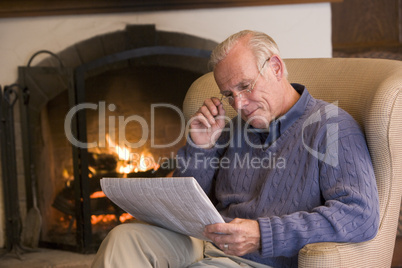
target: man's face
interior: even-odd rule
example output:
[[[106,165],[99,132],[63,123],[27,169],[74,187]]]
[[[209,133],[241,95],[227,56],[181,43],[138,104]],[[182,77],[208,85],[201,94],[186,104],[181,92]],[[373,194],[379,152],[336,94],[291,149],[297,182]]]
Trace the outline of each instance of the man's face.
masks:
[[[263,69],[261,69],[262,66],[258,66],[255,58],[251,51],[240,42],[230,51],[226,58],[216,65],[214,72],[215,79],[221,92],[225,96],[234,96],[234,102],[232,105],[241,115],[242,119],[254,127],[262,129],[268,127],[271,120],[280,116],[281,114],[284,97],[278,80],[275,76],[271,66],[270,61],[267,61]],[[249,93],[238,96],[239,92],[247,88],[251,88],[255,81],[254,89]],[[262,75],[258,76],[260,70]]]

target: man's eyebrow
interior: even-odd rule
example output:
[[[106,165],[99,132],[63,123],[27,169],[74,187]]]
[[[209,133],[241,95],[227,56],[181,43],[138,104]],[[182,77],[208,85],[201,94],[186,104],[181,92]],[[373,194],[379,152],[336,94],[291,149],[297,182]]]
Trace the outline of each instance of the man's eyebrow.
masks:
[[[232,89],[239,90],[239,89],[242,90],[241,88],[245,86],[245,85],[249,85],[252,81],[253,80],[243,80],[241,81],[234,86],[230,88]],[[231,90],[226,90],[222,91],[222,93],[227,92],[231,92]]]
[[[232,91],[228,90],[224,90],[220,92],[222,95],[227,95],[232,93]]]

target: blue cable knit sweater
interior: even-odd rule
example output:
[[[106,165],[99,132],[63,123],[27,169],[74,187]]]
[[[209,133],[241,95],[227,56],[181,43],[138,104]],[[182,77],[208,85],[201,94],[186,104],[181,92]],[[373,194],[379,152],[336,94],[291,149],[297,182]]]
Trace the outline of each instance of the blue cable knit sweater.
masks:
[[[364,136],[357,124],[349,114],[335,106],[314,98],[305,90],[307,95],[305,111],[269,146],[264,148],[264,141],[259,133],[246,130],[251,128],[238,118],[232,119],[232,127],[223,132],[214,148],[210,149],[197,148],[189,143],[178,152],[178,167],[174,176],[194,176],[227,222],[237,217],[258,220],[261,234],[261,250],[242,257],[275,267],[297,267],[297,253],[305,244],[317,242],[361,242],[373,238],[378,230],[379,216],[378,194],[373,169]]]

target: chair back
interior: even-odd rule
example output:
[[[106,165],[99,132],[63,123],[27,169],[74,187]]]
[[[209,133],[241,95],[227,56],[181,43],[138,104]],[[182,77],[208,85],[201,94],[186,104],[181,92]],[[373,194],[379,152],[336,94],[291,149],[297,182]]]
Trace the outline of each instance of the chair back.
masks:
[[[402,183],[402,61],[375,59],[329,58],[327,59],[285,59],[289,74],[289,81],[305,85],[313,97],[335,104],[350,113],[360,125],[365,134],[372,159],[379,193],[380,209],[380,226],[377,236],[368,242],[358,243],[320,243],[308,245],[299,252],[299,267],[390,267],[392,258],[401,203]],[[198,109],[206,98],[213,96],[219,96],[219,90],[216,84],[212,73],[207,73],[192,84],[186,96],[183,109],[186,119],[190,118]],[[230,107],[226,107],[227,113],[232,118],[236,112]]]

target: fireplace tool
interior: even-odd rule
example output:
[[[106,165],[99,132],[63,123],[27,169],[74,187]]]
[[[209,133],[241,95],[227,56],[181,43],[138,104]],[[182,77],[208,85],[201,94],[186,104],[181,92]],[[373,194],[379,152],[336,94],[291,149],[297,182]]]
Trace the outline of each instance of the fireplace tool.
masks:
[[[31,248],[37,248],[39,243],[39,238],[41,230],[42,224],[42,217],[37,204],[37,184],[36,180],[35,167],[32,161],[33,156],[31,155],[29,165],[30,169],[32,194],[32,206],[29,210],[26,217],[22,231],[21,239],[23,244]],[[27,88],[23,88],[22,90],[24,106],[28,107],[26,109],[26,122],[29,127],[29,111],[28,106],[30,97],[30,93]],[[30,145],[30,135],[26,135],[28,136],[28,142]],[[29,154],[32,154],[32,150],[31,149]]]
[[[12,88],[17,85],[12,85],[10,86],[5,86],[3,92],[0,87],[0,117],[1,121],[0,126],[0,141],[1,151],[2,173],[5,209],[6,225],[6,244],[7,252],[2,255],[3,256],[7,253],[11,253],[22,260],[21,253],[32,251],[31,250],[21,245],[20,237],[21,231],[21,219],[19,205],[17,176],[16,155],[14,129],[14,118],[13,109],[18,97],[17,91]]]

